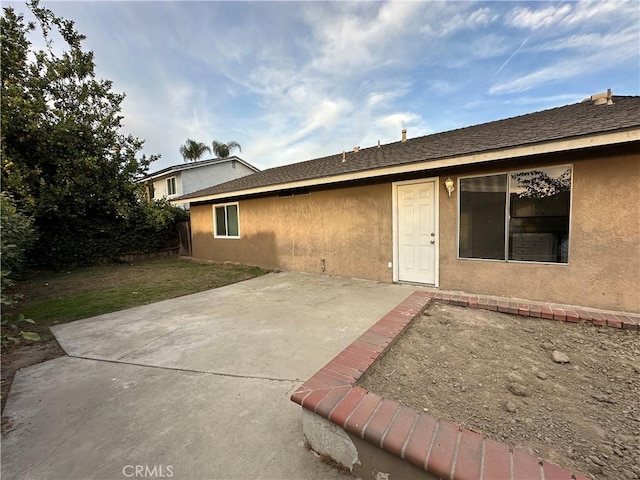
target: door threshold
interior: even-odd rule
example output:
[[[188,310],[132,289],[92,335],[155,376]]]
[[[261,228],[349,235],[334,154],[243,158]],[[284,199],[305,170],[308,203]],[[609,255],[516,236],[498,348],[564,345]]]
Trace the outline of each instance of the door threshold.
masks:
[[[427,283],[416,282],[399,280],[399,281],[395,282],[398,284],[414,286],[425,287],[434,288],[438,288],[435,284]]]

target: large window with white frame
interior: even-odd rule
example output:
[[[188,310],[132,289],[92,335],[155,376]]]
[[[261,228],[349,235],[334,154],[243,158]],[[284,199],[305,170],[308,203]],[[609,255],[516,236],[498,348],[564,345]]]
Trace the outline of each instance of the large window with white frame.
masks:
[[[459,258],[552,263],[568,263],[572,172],[571,165],[563,165],[508,172],[483,176],[463,177],[459,179],[459,224],[458,247]]]
[[[217,238],[240,238],[239,207],[237,203],[230,203],[232,204],[214,205],[213,210],[214,232],[214,236]]]

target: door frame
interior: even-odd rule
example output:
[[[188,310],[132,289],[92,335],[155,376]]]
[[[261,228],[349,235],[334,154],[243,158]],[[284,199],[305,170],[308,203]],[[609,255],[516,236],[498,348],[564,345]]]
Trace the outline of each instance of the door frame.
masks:
[[[439,232],[439,198],[440,194],[439,181],[439,177],[424,178],[397,182],[392,182],[392,217],[393,239],[393,283],[400,283],[399,278],[399,250],[398,246],[399,242],[398,233],[398,187],[406,185],[428,183],[434,182],[434,205],[435,241],[435,270],[434,274],[435,280],[434,287],[439,287],[439,245],[440,241]],[[404,283],[414,283],[412,282],[401,282]],[[432,284],[422,284],[426,286]]]

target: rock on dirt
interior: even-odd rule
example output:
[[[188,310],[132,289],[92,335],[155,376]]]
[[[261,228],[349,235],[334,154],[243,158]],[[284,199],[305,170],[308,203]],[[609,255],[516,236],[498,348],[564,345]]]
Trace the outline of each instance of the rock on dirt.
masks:
[[[552,354],[553,361],[560,364],[570,363],[570,359],[566,353],[556,350],[554,350]]]

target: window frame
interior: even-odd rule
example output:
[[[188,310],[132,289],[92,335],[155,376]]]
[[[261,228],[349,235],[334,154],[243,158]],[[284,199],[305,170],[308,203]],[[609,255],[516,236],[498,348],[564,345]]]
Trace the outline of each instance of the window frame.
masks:
[[[173,176],[166,179],[167,193],[167,197],[169,197],[177,195],[177,181],[176,176]],[[174,191],[172,194],[170,191],[170,186],[172,182]]]
[[[213,225],[213,234],[214,238],[227,239],[240,239],[241,237],[240,213],[239,202],[231,202],[227,203],[219,204],[214,204],[212,209]],[[225,214],[225,227],[228,232],[228,218],[227,207],[229,206],[236,206],[237,216],[237,226],[238,234],[237,236],[227,235],[220,235],[217,231],[216,208],[224,208]]]
[[[457,216],[456,223],[457,227],[456,236],[456,254],[457,260],[468,261],[482,261],[487,262],[510,263],[543,265],[566,266],[570,265],[571,253],[570,255],[572,234],[574,165],[570,163],[564,164],[565,163],[540,166],[535,166],[510,170],[471,175],[459,176],[456,181],[457,191],[456,200],[457,198]],[[509,227],[511,218],[510,211],[511,205],[510,201],[511,195],[511,188],[510,175],[516,173],[525,172],[538,169],[553,168],[556,167],[571,167],[570,185],[569,206],[569,219],[567,261],[563,262],[534,261],[530,260],[509,260]],[[505,228],[504,251],[505,259],[491,259],[460,257],[460,214],[461,200],[460,196],[461,192],[460,181],[464,179],[484,177],[497,175],[506,175],[507,182],[505,212]]]

